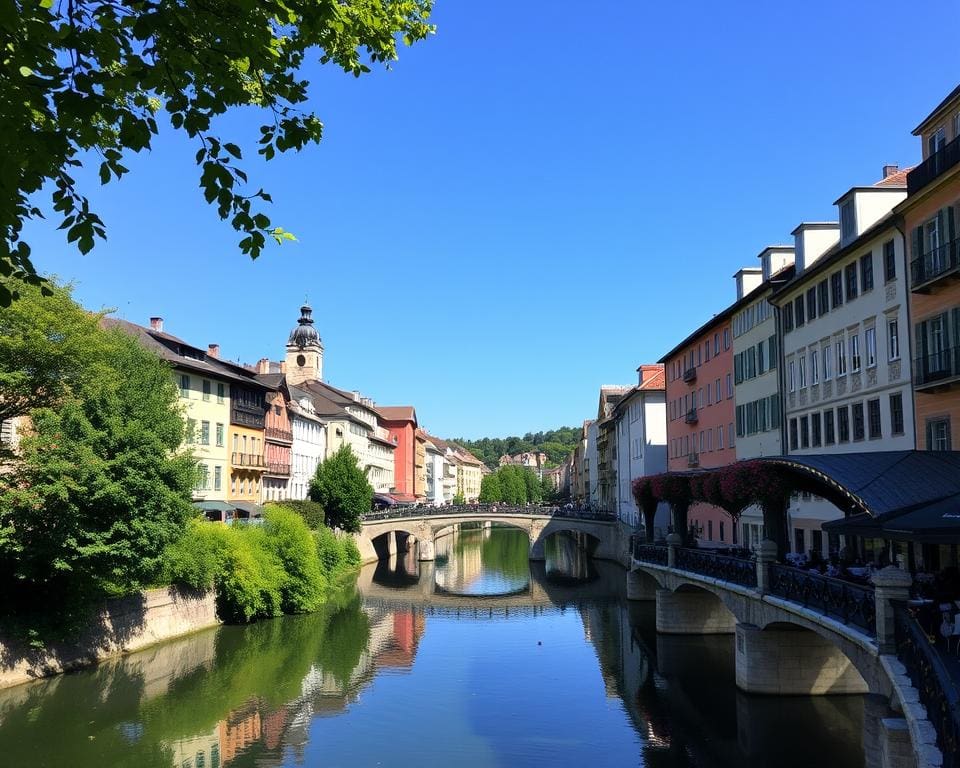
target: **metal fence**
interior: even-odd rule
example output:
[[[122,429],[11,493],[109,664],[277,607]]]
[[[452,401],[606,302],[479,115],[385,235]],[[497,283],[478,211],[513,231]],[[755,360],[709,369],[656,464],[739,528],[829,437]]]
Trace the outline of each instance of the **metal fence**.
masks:
[[[665,546],[660,546],[645,544],[639,542],[635,542],[633,548],[633,558],[638,561],[666,566],[668,563],[668,548]]]
[[[771,594],[813,609],[823,614],[853,625],[872,636],[876,636],[876,614],[874,589],[870,586],[853,584],[842,580],[811,573],[797,568],[771,563],[769,570]]]
[[[499,504],[476,504],[438,507],[426,506],[416,506],[393,508],[366,513],[362,518],[364,522],[373,522],[386,520],[431,517],[475,517],[482,520],[484,516],[545,516],[566,519],[610,522],[617,518],[614,513],[584,509],[568,509],[558,506],[539,506],[535,505],[515,506]]]
[[[753,560],[714,553],[708,550],[681,548],[677,549],[675,564],[676,568],[754,589],[757,585],[756,564]]]

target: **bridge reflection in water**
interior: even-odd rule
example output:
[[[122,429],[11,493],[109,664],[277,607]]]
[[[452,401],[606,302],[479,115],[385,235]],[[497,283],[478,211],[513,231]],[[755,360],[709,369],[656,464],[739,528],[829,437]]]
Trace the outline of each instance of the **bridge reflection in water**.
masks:
[[[363,569],[359,595],[346,595],[321,613],[205,632],[81,672],[0,692],[0,764],[92,767],[122,765],[198,768],[345,765],[511,765],[570,764],[726,767],[831,765],[840,768],[862,766],[863,703],[860,697],[752,697],[736,690],[729,637],[657,637],[652,605],[626,603],[624,571],[613,564],[591,562],[574,540],[558,538],[548,546],[546,562],[522,564],[509,538],[520,532],[460,531],[439,563],[418,563],[410,555]]]

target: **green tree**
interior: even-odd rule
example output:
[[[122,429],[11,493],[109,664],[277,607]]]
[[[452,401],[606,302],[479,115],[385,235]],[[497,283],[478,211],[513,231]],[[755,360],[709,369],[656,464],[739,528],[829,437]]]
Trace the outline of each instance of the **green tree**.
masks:
[[[542,499],[542,490],[540,481],[534,472],[528,468],[524,468],[523,473],[523,477],[525,485],[525,491],[526,501],[532,503],[539,503]]]
[[[541,480],[541,497],[543,501],[548,502],[556,501],[559,495],[558,490],[555,488],[553,479],[549,476],[545,474]]]
[[[527,486],[521,468],[515,465],[505,465],[498,470],[502,492],[502,499],[504,503],[519,505],[526,503],[527,499]]]
[[[466,504],[466,499],[462,493],[456,493],[452,500],[452,504],[456,506],[462,506]]]
[[[336,453],[318,466],[310,487],[310,498],[321,504],[326,515],[328,525],[352,532],[359,531],[361,516],[371,509],[373,490],[351,449],[350,445],[345,443]]]
[[[493,503],[502,501],[502,491],[499,476],[496,472],[482,477],[479,498],[480,503]]]
[[[63,378],[56,408],[46,406],[30,411],[32,428],[22,440],[20,457],[0,479],[0,583],[14,610],[40,604],[53,611],[64,602],[110,590],[129,591],[149,583],[160,571],[165,548],[182,534],[186,520],[196,512],[189,501],[197,473],[194,458],[180,450],[185,426],[178,409],[178,397],[168,365],[126,333],[76,323],[76,307],[67,306],[62,325],[49,316],[37,289],[29,288],[14,308],[0,309],[0,314],[28,312],[35,305],[39,320],[53,323],[46,333],[95,353],[96,363],[85,354],[77,356]],[[68,337],[75,333],[85,334],[83,343]]]
[[[39,284],[28,244],[21,239],[24,221],[44,216],[33,196],[46,186],[52,189],[52,209],[59,215],[68,240],[86,254],[105,233],[105,223],[92,211],[73,174],[86,162],[99,161],[99,180],[103,185],[126,174],[125,156],[150,149],[162,119],[198,143],[196,158],[204,197],[242,236],[239,249],[256,259],[269,236],[281,241],[290,235],[272,224],[260,205],[272,201],[264,190],[242,189],[248,178],[238,163],[243,157],[239,146],[214,133],[216,118],[237,107],[253,106],[265,114],[257,151],[264,159],[320,141],[323,125],[315,113],[301,108],[310,98],[309,83],[300,73],[310,54],[355,76],[396,59],[399,39],[410,45],[434,31],[428,20],[433,0],[261,0],[251,3],[215,3],[195,1],[145,4],[136,0],[72,0],[67,4],[46,0],[16,0],[3,12],[7,52],[0,68],[0,132],[5,138],[0,173],[5,182],[0,193],[0,306],[8,304],[24,283]]]

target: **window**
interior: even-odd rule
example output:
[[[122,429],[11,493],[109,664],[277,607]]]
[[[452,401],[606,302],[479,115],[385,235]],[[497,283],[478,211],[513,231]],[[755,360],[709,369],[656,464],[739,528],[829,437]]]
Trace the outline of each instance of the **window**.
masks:
[[[822,347],[821,352],[823,375],[824,382],[832,379],[832,350],[829,343]]]
[[[705,361],[710,361],[710,344],[709,340],[704,343],[704,357]]]
[[[715,382],[715,396],[714,400],[718,403],[721,401],[722,397],[721,386],[721,381],[718,377]]]
[[[713,540],[713,522],[712,520],[708,520],[708,540]]]
[[[844,406],[837,409],[838,442],[843,443],[849,442],[850,437],[849,430],[849,412],[848,407]]]
[[[883,248],[884,269],[885,281],[890,282],[896,278],[896,261],[894,240],[892,239],[884,243]]]
[[[718,450],[722,450],[724,447],[724,428],[722,424],[717,427],[717,446]]]
[[[185,374],[180,374],[180,389],[181,397],[186,398],[190,398],[190,376]]]
[[[222,466],[218,465],[214,467],[214,491],[220,491],[222,487]]]
[[[189,444],[194,444],[196,440],[196,420],[189,417],[186,421],[186,442]]]
[[[858,402],[851,405],[853,416],[853,437],[854,441],[859,441],[863,440],[865,435],[864,412],[864,407],[862,402]]]
[[[941,126],[932,134],[928,138],[928,157],[934,154],[942,149],[946,143],[945,134],[945,127]]]
[[[834,418],[834,413],[832,409],[823,412],[824,429],[824,445],[832,445],[835,441]]]
[[[730,346],[730,332],[729,328],[725,328],[723,332],[723,346],[724,350],[729,350]]]
[[[818,360],[819,356],[817,350],[812,350],[809,355],[810,369],[810,381],[811,385],[817,385],[819,382],[819,369]]]
[[[846,294],[847,302],[857,297],[858,293],[857,268],[857,263],[852,263],[847,265],[845,269],[846,285]]]
[[[801,354],[798,358],[797,362],[798,364],[798,384],[800,388],[806,387],[805,357]]]
[[[231,494],[234,495],[237,493],[237,485],[236,476],[233,472],[231,475],[231,481],[230,485],[231,489]]]
[[[859,334],[853,334],[850,338],[851,366],[851,372],[859,372],[861,367],[860,349],[859,342]]]
[[[198,477],[195,489],[199,491],[209,489],[209,469],[208,465],[202,463],[198,465]]]
[[[800,432],[800,446],[804,449],[809,448],[809,420],[807,416],[804,416],[799,418]]]
[[[202,381],[202,399],[205,401],[209,401],[211,396],[211,381],[204,379]]]
[[[715,333],[714,340],[714,354],[715,356],[719,354],[720,350],[719,333]]]
[[[804,298],[802,294],[794,300],[794,319],[795,327],[799,328],[805,324],[804,303]]]
[[[846,357],[846,348],[843,340],[836,341],[837,363],[837,376],[843,376],[847,374]]]
[[[225,397],[225,384],[221,382],[217,382],[217,403],[221,404],[224,403]]]
[[[811,435],[811,447],[821,447],[821,416],[819,412],[810,415]]]
[[[948,416],[947,418],[933,419],[928,420],[926,424],[927,450],[938,451],[947,451],[951,450],[951,439],[950,420]]]
[[[860,279],[862,292],[865,293],[873,289],[874,282],[873,279],[873,255],[871,251],[870,253],[863,255],[860,259]]]
[[[811,287],[806,294],[806,310],[808,318],[811,321],[817,317],[817,300],[816,287]]]
[[[735,440],[734,439],[734,426],[732,422],[729,426],[728,434],[729,440],[728,447],[733,449]]]
[[[882,435],[880,403],[880,399],[872,399],[867,402],[868,418],[868,434],[870,440],[881,439]]]
[[[768,350],[768,366],[771,370],[777,368],[778,364],[778,355],[777,336],[774,334],[769,337],[767,346]]]
[[[792,418],[789,422],[789,430],[790,450],[797,450],[799,446],[798,433],[798,422],[796,418]]]
[[[898,319],[888,319],[887,325],[888,329],[888,361],[898,360],[900,356],[898,324]]]
[[[852,200],[846,200],[840,207],[841,238],[846,241],[851,239],[856,236],[855,214]]]
[[[216,447],[224,447],[224,424],[220,423],[216,423]]]
[[[794,326],[793,319],[793,308],[794,306],[792,302],[787,302],[783,307],[783,325],[784,333],[792,331]]]
[[[726,377],[727,398],[732,399],[734,395],[734,391],[732,374],[727,372]]]
[[[839,271],[831,275],[830,279],[831,291],[831,309],[835,309],[842,305],[844,300],[843,295],[842,273]]]
[[[725,530],[724,521],[719,521],[719,539],[722,543],[725,539]]]
[[[201,428],[200,445],[210,445],[210,422],[204,419],[201,423]]]
[[[876,366],[877,361],[876,346],[876,330],[874,326],[869,328],[865,329],[865,340],[867,363],[868,368]]]
[[[904,432],[904,423],[903,400],[901,393],[894,393],[889,396],[889,400],[891,417],[891,432],[895,435],[902,435]]]
[[[817,304],[818,314],[821,316],[825,315],[829,310],[829,295],[828,280],[824,279],[816,286],[817,298]]]
[[[789,392],[796,392],[796,368],[794,360],[790,360],[788,366],[788,372]]]

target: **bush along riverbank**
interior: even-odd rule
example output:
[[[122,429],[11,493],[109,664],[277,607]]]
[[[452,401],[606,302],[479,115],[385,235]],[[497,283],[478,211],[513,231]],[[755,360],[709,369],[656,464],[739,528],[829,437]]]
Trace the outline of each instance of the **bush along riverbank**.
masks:
[[[321,522],[315,530],[310,528],[301,514],[283,505],[267,505],[262,526],[241,525],[225,526],[197,520],[190,521],[184,535],[167,550],[165,561],[165,577],[170,583],[197,590],[215,590],[219,619],[229,623],[240,623],[287,614],[308,613],[319,609],[325,603],[329,590],[354,573],[360,567],[360,553],[351,537],[337,534]]]

